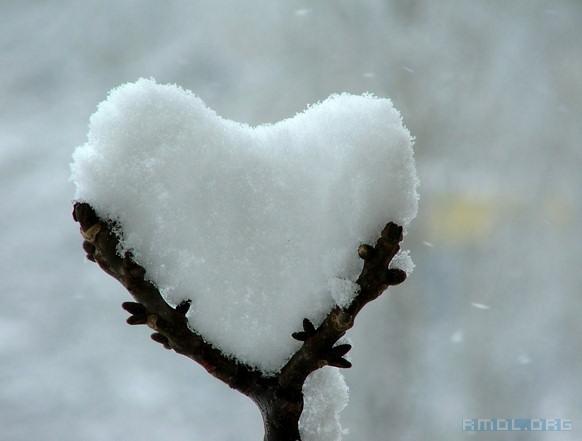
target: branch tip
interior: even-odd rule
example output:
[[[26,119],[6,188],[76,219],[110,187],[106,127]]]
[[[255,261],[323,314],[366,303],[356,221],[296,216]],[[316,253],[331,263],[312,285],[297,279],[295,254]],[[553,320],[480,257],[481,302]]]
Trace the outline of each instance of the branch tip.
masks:
[[[130,325],[142,325],[147,323],[147,317],[144,315],[132,315],[126,319],[126,323]]]
[[[364,260],[369,260],[374,256],[375,252],[374,248],[370,245],[366,244],[363,244],[359,246],[357,251],[360,258]]]
[[[126,311],[133,315],[145,315],[147,312],[146,308],[140,303],[136,302],[123,302],[122,304],[122,308]]]
[[[291,334],[293,338],[299,341],[303,341],[307,340],[308,336],[306,332],[302,331],[298,331],[300,332],[295,332]]]
[[[185,300],[176,306],[175,310],[179,313],[183,315],[186,315],[190,308],[191,304],[191,300]]]
[[[342,344],[332,347],[331,352],[334,356],[341,357],[351,350],[352,346],[349,344]]]
[[[163,335],[159,333],[154,333],[150,336],[153,341],[154,341],[161,344],[167,349],[171,349],[168,338]]]
[[[381,233],[381,237],[386,239],[392,242],[401,242],[403,238],[403,228],[400,226],[390,221],[385,227]]]
[[[304,318],[303,321],[303,327],[305,332],[309,335],[314,334],[316,331],[316,329],[312,322],[307,318]]]
[[[90,205],[86,203],[78,202],[74,204],[73,214],[73,218],[76,222],[80,223],[82,229],[85,230],[98,222],[99,220],[94,209]]]
[[[336,359],[332,359],[328,361],[328,365],[331,366],[341,368],[351,368],[353,364],[344,358],[338,358]]]

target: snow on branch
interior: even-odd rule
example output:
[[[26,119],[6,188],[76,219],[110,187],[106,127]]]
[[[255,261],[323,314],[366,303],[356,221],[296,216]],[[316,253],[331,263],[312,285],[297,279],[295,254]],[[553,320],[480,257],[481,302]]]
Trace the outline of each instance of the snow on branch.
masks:
[[[200,363],[207,371],[227,384],[254,399],[263,413],[267,440],[293,440],[323,431],[334,441],[341,435],[337,415],[348,398],[338,369],[352,366],[346,355],[352,346],[341,340],[361,309],[391,285],[401,283],[414,266],[407,252],[399,250],[404,230],[417,213],[418,197],[412,138],[390,100],[367,95],[337,94],[292,117],[276,123],[254,127],[222,118],[192,93],[174,85],[162,85],[143,79],[113,89],[91,118],[87,142],[74,151],[71,172],[76,187],[74,217],[80,223],[87,255],[126,287],[136,300],[122,305],[130,314],[128,324],[150,326],[153,340]],[[320,428],[310,427],[318,410],[309,405],[304,410],[301,436],[298,423],[303,410],[303,384],[308,385],[309,403],[319,403],[323,396],[336,396],[338,404],[326,410],[332,417]],[[323,374],[307,381],[311,373],[327,365],[336,374]],[[313,389],[333,384],[337,393],[326,394]]]

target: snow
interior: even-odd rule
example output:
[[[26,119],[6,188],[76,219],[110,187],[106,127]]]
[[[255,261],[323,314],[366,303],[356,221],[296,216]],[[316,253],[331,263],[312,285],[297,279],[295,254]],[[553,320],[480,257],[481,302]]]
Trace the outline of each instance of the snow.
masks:
[[[359,291],[359,287],[354,281],[336,278],[329,279],[328,287],[335,304],[343,308],[348,307],[355,296]]]
[[[269,374],[277,372],[300,345],[291,338],[306,316],[317,325],[335,304],[346,306],[353,297],[362,263],[356,252],[361,243],[373,243],[388,220],[406,227],[417,213],[417,183],[411,138],[391,100],[365,95],[336,94],[287,120],[255,127],[221,118],[192,93],[174,85],[159,85],[153,80],[143,79],[113,89],[91,118],[87,142],[75,150],[71,168],[76,200],[90,203],[101,217],[116,220],[122,227],[121,251],[132,250],[137,262],[147,270],[146,277],[157,285],[168,302],[175,305],[188,298],[193,302],[188,317],[191,327],[224,352]]]
[[[390,268],[394,268],[403,270],[408,276],[413,272],[415,265],[410,255],[410,250],[400,250],[393,258],[389,265]]]
[[[303,387],[304,403],[304,408],[299,421],[299,428],[302,441],[340,441],[343,433],[338,414],[348,405],[348,388],[341,373],[338,368],[326,367],[313,372],[306,380]]]
[[[463,330],[459,329],[458,328],[450,337],[450,341],[453,343],[458,344],[463,342],[464,340],[464,334]]]
[[[488,305],[482,303],[472,302],[471,304],[474,308],[484,310],[489,310],[491,307]]]
[[[304,16],[309,15],[312,11],[311,9],[305,8],[300,8],[302,9],[298,9],[294,12],[296,16]]]

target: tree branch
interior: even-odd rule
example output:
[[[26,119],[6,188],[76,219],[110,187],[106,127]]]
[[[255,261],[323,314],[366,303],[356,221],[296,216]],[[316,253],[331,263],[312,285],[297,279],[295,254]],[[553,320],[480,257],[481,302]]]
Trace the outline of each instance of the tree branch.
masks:
[[[402,239],[402,228],[393,223],[387,224],[375,246],[361,245],[357,252],[364,261],[362,272],[356,282],[361,289],[347,308],[334,307],[317,329],[307,318],[303,322],[303,330],[293,333],[292,337],[303,341],[303,345],[289,360],[276,376],[267,376],[247,365],[228,357],[208,343],[197,333],[189,327],[186,316],[190,303],[183,303],[174,308],[167,304],[154,284],[146,279],[146,270],[136,263],[130,253],[119,256],[119,239],[116,232],[121,231],[110,221],[100,219],[93,208],[88,203],[75,203],[72,216],[80,225],[81,233],[84,239],[83,246],[89,260],[96,262],[103,270],[123,284],[137,302],[123,302],[123,308],[131,314],[127,321],[131,325],[146,324],[153,330],[152,339],[160,344],[201,364],[210,374],[254,400],[260,408],[265,425],[265,441],[294,441],[300,439],[298,423],[303,407],[302,388],[305,380],[310,373],[324,366],[351,367],[351,363],[342,357],[352,348],[347,344],[335,344],[353,326],[356,316],[364,306],[384,292],[388,286],[399,284],[405,280],[407,274],[398,269],[389,269],[389,264],[400,248],[399,244]]]
[[[74,205],[73,217],[79,223],[84,240],[83,246],[89,260],[95,261],[103,270],[123,284],[139,304],[124,303],[124,308],[133,314],[127,321],[131,324],[146,324],[155,331],[153,339],[200,364],[211,374],[235,389],[247,395],[263,380],[263,376],[257,371],[224,355],[205,341],[201,336],[190,329],[185,316],[186,308],[182,305],[175,309],[167,304],[153,283],[145,279],[145,270],[134,261],[128,252],[122,257],[117,254],[119,240],[114,231],[114,224],[99,219],[91,206],[84,203],[78,203]]]
[[[310,373],[319,368],[328,365],[347,368],[351,367],[351,363],[341,357],[351,348],[346,345],[333,346],[353,326],[356,316],[365,305],[376,298],[385,291],[388,286],[402,283],[406,277],[406,273],[399,269],[389,269],[389,264],[400,248],[399,244],[402,239],[402,227],[390,222],[384,229],[375,246],[361,245],[357,252],[364,261],[364,266],[361,273],[356,282],[361,289],[347,309],[335,306],[316,330],[306,318],[304,322],[304,331],[294,334],[294,337],[305,341],[301,348],[297,351],[283,368],[280,374],[279,385],[284,388],[294,388],[302,384]]]

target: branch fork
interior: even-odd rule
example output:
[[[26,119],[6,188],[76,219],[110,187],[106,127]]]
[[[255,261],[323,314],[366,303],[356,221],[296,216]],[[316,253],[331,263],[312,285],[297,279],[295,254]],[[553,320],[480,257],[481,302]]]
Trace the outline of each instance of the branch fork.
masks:
[[[73,219],[80,224],[81,234],[84,240],[83,247],[88,259],[97,263],[103,270],[123,284],[136,301],[121,304],[130,315],[126,322],[131,325],[146,325],[154,331],[151,335],[152,340],[200,364],[212,375],[255,401],[261,410],[265,426],[265,441],[295,441],[300,439],[298,423],[303,407],[302,387],[308,375],[321,367],[330,366],[349,368],[352,364],[344,357],[352,347],[347,343],[337,343],[353,325],[357,315],[365,305],[379,296],[390,286],[402,283],[406,278],[406,273],[399,269],[390,269],[389,265],[393,257],[399,252],[403,228],[391,222],[386,225],[375,245],[362,244],[357,251],[364,262],[362,271],[356,282],[360,288],[350,305],[344,308],[335,306],[317,328],[307,317],[302,322],[303,329],[293,333],[291,337],[304,343],[275,376],[267,376],[250,366],[228,357],[208,343],[197,333],[189,327],[186,316],[191,303],[184,302],[174,308],[167,304],[159,291],[151,281],[147,280],[145,269],[135,262],[131,253],[127,252],[121,257],[118,253],[119,239],[117,233],[121,230],[112,222],[100,218],[88,203],[74,203]]]

